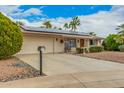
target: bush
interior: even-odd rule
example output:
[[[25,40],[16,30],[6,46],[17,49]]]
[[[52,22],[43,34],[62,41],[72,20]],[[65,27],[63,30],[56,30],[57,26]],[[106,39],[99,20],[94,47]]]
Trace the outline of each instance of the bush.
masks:
[[[121,45],[118,47],[120,51],[124,52],[124,45]]]
[[[91,46],[89,49],[89,50],[91,53],[98,52],[102,52],[104,50],[103,46]]]
[[[83,52],[88,53],[88,49],[86,48],[82,48],[84,47],[80,48],[76,48],[77,53],[85,53]]]
[[[115,34],[111,34],[104,40],[102,45],[103,45],[105,50],[116,51],[120,50],[118,49],[119,45],[122,45],[118,42],[117,42],[116,38],[119,36]]]
[[[81,53],[81,48],[76,48],[76,52],[79,53]]]
[[[7,58],[16,53],[20,51],[21,49],[23,39],[21,29],[20,31],[20,27],[18,27],[16,23],[13,22],[8,18],[1,13],[0,14],[0,59]]]

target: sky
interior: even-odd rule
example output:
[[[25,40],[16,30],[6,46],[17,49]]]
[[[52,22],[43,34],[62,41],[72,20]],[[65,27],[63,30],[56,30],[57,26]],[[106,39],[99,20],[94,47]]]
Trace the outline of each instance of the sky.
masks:
[[[24,22],[26,26],[31,26],[38,27],[42,26],[42,23],[47,20],[50,20],[53,26],[54,28],[54,26],[63,28],[64,23],[69,22],[71,21],[73,17],[77,16],[80,18],[81,24],[78,28],[77,31],[84,32],[95,32],[98,36],[105,37],[113,33],[117,33],[118,31],[116,30],[117,26],[123,23],[124,23],[124,6],[120,6],[102,5],[25,5],[15,6],[5,5],[1,5],[0,8],[0,12],[4,13],[7,16],[11,19],[15,21],[20,21]]]

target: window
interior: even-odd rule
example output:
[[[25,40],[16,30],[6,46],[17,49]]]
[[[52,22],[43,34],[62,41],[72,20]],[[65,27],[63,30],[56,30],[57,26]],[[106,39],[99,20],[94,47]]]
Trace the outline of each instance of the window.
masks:
[[[90,40],[90,45],[94,45],[93,42],[93,40]]]
[[[65,48],[69,49],[77,47],[76,46],[76,39],[67,39],[69,40],[65,41]]]
[[[95,40],[90,40],[90,45],[97,45],[97,42],[99,41]]]
[[[76,40],[75,39],[73,40],[68,41],[70,42],[69,45],[71,48],[76,47]]]

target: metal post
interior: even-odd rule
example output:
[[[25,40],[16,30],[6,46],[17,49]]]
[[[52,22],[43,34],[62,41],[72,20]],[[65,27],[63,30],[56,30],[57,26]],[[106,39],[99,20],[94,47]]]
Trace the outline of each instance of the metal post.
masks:
[[[44,74],[43,73],[42,69],[43,69],[42,65],[43,61],[43,57],[42,57],[44,49],[45,51],[45,46],[40,46],[39,45],[38,50],[40,54],[39,53],[40,57],[39,55],[40,59],[40,75]]]
[[[43,72],[42,71],[42,51],[40,49],[40,74],[41,76]]]

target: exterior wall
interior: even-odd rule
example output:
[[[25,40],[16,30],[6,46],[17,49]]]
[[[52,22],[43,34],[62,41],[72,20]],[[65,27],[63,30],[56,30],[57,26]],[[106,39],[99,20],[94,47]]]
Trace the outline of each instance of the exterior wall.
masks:
[[[77,47],[80,47],[80,39],[76,39],[76,43]]]
[[[60,37],[55,37],[54,40],[54,49],[55,53],[58,52],[56,53],[60,52],[64,52],[64,38]],[[61,40],[63,40],[63,43],[61,43]]]
[[[46,53],[61,52],[65,51],[64,50],[63,46],[64,48],[64,42],[62,45],[61,43],[56,41],[55,38],[56,37],[49,36],[45,35],[47,36],[40,35],[36,34],[38,35],[34,34],[24,34],[23,43],[22,49],[19,54],[27,54],[34,53],[38,53],[37,49],[39,45],[40,46],[45,46],[46,48],[47,49],[43,52]]]
[[[101,45],[102,44],[102,40],[98,40],[98,45]]]
[[[44,46],[46,47],[46,51],[45,49],[44,53],[55,53],[64,52],[65,43],[64,45],[64,43],[65,39],[70,38],[71,38],[73,37],[63,37],[60,35],[50,35],[46,34],[46,35],[34,33],[25,33],[24,36],[22,50],[18,53],[21,54],[25,54],[38,53],[38,49],[37,51],[38,46]],[[76,39],[76,46],[74,49],[73,47],[71,50],[74,51],[76,50],[76,47],[78,47],[80,47],[80,39],[84,39],[84,47],[89,47],[90,45],[90,39],[83,38],[79,38],[75,37]],[[96,43],[97,45],[101,45],[102,42],[99,38]],[[63,40],[63,43],[60,41]],[[74,36],[73,38],[74,39]]]

